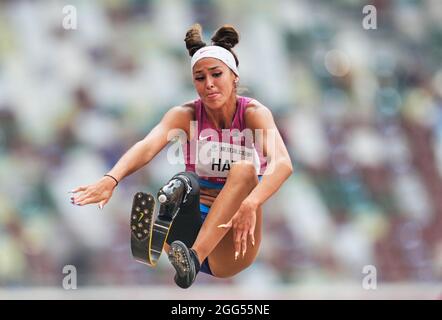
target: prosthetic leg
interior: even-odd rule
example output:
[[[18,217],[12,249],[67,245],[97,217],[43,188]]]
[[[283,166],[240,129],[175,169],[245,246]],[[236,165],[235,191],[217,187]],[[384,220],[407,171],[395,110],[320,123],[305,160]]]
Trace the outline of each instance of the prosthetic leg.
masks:
[[[172,227],[173,222],[180,210],[187,201],[189,196],[192,191],[192,185],[189,177],[184,174],[177,174],[164,186],[158,191],[157,198],[160,203],[159,215],[155,218],[154,212],[155,208],[155,201],[153,196],[149,194],[141,192],[136,193],[133,200],[130,223],[131,231],[131,248],[132,254],[135,260],[153,267],[156,266],[162,252],[164,244]]]

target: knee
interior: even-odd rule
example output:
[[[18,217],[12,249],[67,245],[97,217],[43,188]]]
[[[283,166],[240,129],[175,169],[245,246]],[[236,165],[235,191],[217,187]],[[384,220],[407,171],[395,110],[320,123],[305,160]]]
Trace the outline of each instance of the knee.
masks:
[[[217,278],[230,278],[235,276],[253,264],[254,259],[250,259],[249,261],[244,261],[240,266],[236,266],[229,268],[224,267],[221,269],[212,270],[212,275]]]
[[[217,278],[221,278],[223,279],[230,278],[234,276],[240,272],[241,271],[219,271],[221,272],[212,273],[213,276]]]
[[[258,182],[257,177],[257,173],[255,167],[253,163],[249,161],[239,161],[235,163],[234,163],[231,168],[229,173],[227,179],[235,179],[239,181],[244,183],[255,184]]]

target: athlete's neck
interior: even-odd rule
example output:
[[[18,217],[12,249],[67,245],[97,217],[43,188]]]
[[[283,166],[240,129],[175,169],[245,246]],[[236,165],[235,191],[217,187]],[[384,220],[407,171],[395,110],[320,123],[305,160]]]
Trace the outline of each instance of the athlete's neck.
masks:
[[[205,108],[207,116],[217,129],[226,129],[231,127],[234,116],[236,112],[237,102],[237,98],[236,94],[231,96],[227,102],[220,108],[217,110],[212,110],[208,108]]]

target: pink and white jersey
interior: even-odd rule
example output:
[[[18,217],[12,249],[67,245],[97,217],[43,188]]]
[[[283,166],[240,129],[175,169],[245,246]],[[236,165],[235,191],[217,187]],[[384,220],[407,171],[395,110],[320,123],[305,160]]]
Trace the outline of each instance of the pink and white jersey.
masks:
[[[191,125],[190,131],[194,133],[192,140],[183,145],[183,150],[186,167],[186,171],[190,171],[194,172],[203,180],[219,184],[224,184],[232,163],[242,160],[247,160],[254,163],[257,175],[262,175],[266,169],[267,163],[261,149],[254,144],[253,133],[251,129],[246,128],[244,115],[247,105],[252,99],[247,97],[237,96],[237,108],[230,128],[226,129],[216,129],[212,122],[209,120],[201,99],[195,100],[195,120]]]

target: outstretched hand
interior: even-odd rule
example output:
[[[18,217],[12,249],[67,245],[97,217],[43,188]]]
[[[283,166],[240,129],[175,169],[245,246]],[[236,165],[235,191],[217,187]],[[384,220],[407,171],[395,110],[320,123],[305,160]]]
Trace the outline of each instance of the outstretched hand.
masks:
[[[217,227],[222,228],[228,229],[233,228],[233,236],[235,252],[235,259],[236,261],[241,251],[243,259],[247,250],[247,241],[249,236],[253,247],[255,244],[255,240],[254,235],[256,223],[256,218],[257,206],[251,202],[246,199],[242,203],[240,207],[231,219],[226,224],[222,224]]]
[[[104,177],[94,184],[82,186],[80,186],[71,191],[72,195],[70,199],[72,204],[81,206],[91,204],[99,203],[99,208],[102,209],[106,203],[110,200],[114,189],[116,185],[112,180],[107,177]]]

